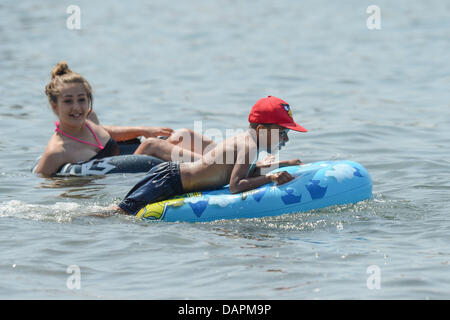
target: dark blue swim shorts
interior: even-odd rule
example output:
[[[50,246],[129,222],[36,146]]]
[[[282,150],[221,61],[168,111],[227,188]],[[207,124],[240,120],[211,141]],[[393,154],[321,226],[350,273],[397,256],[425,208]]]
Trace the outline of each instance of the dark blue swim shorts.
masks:
[[[149,203],[161,201],[165,200],[175,195],[183,194],[183,190],[180,173],[179,163],[173,162],[164,162],[153,167],[146,175],[146,176],[135,185],[118,205],[122,209],[131,215],[135,215],[142,208]]]

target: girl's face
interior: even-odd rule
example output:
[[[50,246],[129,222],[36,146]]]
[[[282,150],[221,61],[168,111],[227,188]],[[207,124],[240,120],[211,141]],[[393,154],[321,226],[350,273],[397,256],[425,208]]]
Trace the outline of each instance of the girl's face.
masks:
[[[52,104],[53,110],[58,117],[61,122],[71,125],[77,125],[84,124],[90,112],[89,100],[88,96],[84,87],[81,83],[71,83],[67,84],[63,84],[60,90],[60,94],[58,97],[56,104]]]

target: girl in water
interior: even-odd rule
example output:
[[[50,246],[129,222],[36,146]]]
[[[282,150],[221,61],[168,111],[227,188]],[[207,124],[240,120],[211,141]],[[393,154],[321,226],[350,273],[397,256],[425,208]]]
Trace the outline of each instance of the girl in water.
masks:
[[[189,129],[181,129],[176,131],[165,127],[137,127],[103,126],[99,124],[97,117],[92,108],[93,99],[92,88],[85,78],[79,74],[71,71],[66,62],[60,62],[53,68],[51,81],[47,84],[45,91],[52,109],[59,121],[55,122],[56,128],[47,146],[34,171],[35,173],[49,176],[57,173],[64,164],[88,161],[94,159],[98,159],[121,154],[117,142],[128,140],[142,136],[146,138],[133,153],[153,156],[169,162],[172,154],[182,155],[183,159],[189,158],[194,161],[200,158],[202,154],[194,152],[193,143],[194,139],[200,139],[203,152],[207,146],[212,147],[214,142]],[[166,140],[158,139],[158,135],[168,137]],[[182,139],[186,137],[191,139]]]

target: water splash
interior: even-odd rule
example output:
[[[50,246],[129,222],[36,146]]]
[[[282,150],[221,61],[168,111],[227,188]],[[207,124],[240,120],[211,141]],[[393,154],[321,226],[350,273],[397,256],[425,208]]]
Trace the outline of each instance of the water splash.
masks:
[[[38,221],[62,223],[72,223],[74,219],[82,217],[102,217],[102,215],[106,216],[110,211],[107,207],[98,205],[85,205],[73,202],[58,202],[52,205],[38,204],[28,204],[22,201],[16,200],[11,200],[0,203],[0,218],[15,218]]]

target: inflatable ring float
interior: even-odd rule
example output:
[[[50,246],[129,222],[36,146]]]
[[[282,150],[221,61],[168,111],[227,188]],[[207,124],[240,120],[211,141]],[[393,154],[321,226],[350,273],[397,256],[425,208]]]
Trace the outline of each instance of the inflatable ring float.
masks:
[[[102,175],[116,173],[137,173],[146,172],[158,164],[164,162],[160,159],[152,156],[144,155],[137,155],[133,154],[139,145],[140,141],[139,138],[118,143],[120,150],[120,155],[98,159],[75,163],[68,163],[62,166],[56,174],[56,176],[83,176]],[[34,172],[40,157],[35,160],[32,170]]]
[[[256,189],[238,194],[231,194],[227,186],[217,190],[188,193],[164,201],[148,204],[137,213],[137,218],[148,221],[161,221],[206,222],[223,219],[253,218],[303,212],[335,205],[350,204],[372,198],[372,180],[367,170],[358,163],[350,161],[322,161],[299,166],[291,166],[277,169],[272,172],[286,171],[294,176],[294,180],[282,185],[266,184]]]

